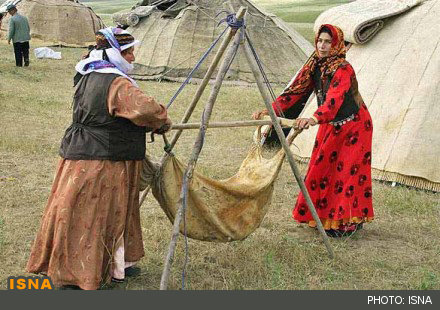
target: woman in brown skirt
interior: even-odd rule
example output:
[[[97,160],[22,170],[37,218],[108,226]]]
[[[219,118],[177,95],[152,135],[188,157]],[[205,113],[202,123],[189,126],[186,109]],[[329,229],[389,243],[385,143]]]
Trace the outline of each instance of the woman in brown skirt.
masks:
[[[75,80],[76,88],[73,106],[73,121],[63,137],[60,150],[61,157],[40,228],[33,245],[27,267],[28,272],[47,274],[56,286],[70,286],[90,290],[97,289],[111,280],[122,282],[128,271],[133,271],[135,263],[144,256],[139,207],[139,181],[142,164],[145,154],[147,127],[160,133],[169,129],[171,122],[164,107],[142,92],[128,75],[132,68],[134,46],[138,43],[129,33],[118,28],[107,28],[99,31],[96,36],[97,45],[88,56],[76,65],[77,75]]]

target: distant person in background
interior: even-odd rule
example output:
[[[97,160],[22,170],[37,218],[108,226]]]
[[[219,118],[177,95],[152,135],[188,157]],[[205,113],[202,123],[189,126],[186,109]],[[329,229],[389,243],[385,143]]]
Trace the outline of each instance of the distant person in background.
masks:
[[[12,16],[9,22],[9,31],[7,39],[9,45],[11,40],[13,41],[14,53],[15,54],[16,66],[21,67],[23,66],[23,59],[24,61],[24,66],[29,66],[29,42],[31,38],[30,35],[30,29],[28,21],[26,17],[19,14],[15,5],[11,4],[7,6],[8,13]]]

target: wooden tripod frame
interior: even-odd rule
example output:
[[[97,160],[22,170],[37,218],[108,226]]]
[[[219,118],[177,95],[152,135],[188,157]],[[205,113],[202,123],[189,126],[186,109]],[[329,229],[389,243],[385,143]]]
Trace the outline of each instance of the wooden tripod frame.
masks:
[[[183,184],[178,205],[178,210],[175,216],[172,234],[167,255],[165,259],[160,285],[161,290],[167,290],[170,271],[180,230],[180,226],[184,212],[185,198],[187,194],[190,181],[203,145],[202,141],[208,126],[214,105],[230,63],[233,59],[238,48],[240,47],[242,38],[236,29],[230,27],[222,43],[196,92],[190,105],[187,109],[181,123],[187,123],[211,78],[222,57],[231,41],[233,41],[231,46],[228,49],[219,69],[213,86],[205,108],[202,121],[200,125],[199,133],[193,147],[193,151],[184,174],[183,180]],[[254,76],[275,130],[287,157],[290,166],[303,194],[325,244],[330,257],[333,258],[334,254],[328,239],[306,187],[294,160],[293,155],[274,110],[271,103],[272,101],[265,88],[264,83],[255,58],[252,53],[248,44],[243,44],[244,51]],[[182,133],[183,129],[179,129],[175,133],[170,143],[172,149]],[[242,20],[246,12],[246,7],[240,7],[236,14],[237,20]],[[149,187],[141,195],[140,204],[141,206],[149,191]],[[167,157],[166,153],[162,158],[160,164],[163,165]]]

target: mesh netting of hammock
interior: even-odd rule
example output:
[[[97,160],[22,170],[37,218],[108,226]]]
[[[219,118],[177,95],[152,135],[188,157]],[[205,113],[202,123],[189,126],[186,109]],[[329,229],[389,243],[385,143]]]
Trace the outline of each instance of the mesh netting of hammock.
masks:
[[[259,227],[270,205],[275,181],[280,171],[285,155],[284,151],[280,150],[276,155],[269,159],[263,158],[261,146],[254,144],[251,148],[236,174],[228,179],[220,180],[211,179],[195,171],[189,186],[186,214],[186,235],[191,238],[204,241],[227,242],[239,240],[243,240]],[[149,158],[145,158],[141,179],[141,190],[151,185],[152,193],[171,222],[174,222],[174,218],[178,209],[180,196],[185,169],[185,165],[170,153],[166,158],[163,165],[154,162]],[[180,233],[184,233],[183,223],[180,224]]]

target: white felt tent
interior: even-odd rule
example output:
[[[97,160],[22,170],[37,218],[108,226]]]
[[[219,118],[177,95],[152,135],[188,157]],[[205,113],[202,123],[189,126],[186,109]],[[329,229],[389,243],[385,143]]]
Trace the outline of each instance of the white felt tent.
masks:
[[[376,179],[394,182],[429,190],[440,191],[440,123],[438,119],[440,112],[440,33],[436,27],[440,19],[440,0],[428,0],[406,12],[385,20],[383,28],[365,44],[354,44],[347,53],[347,59],[354,67],[359,84],[359,89],[373,119],[373,157],[372,161],[373,175]],[[297,148],[293,148],[297,157],[303,161],[307,161],[311,153],[317,128],[303,132],[296,140]],[[302,115],[311,116],[316,108],[316,102],[312,99]],[[338,23],[331,20],[319,19],[319,23]]]

